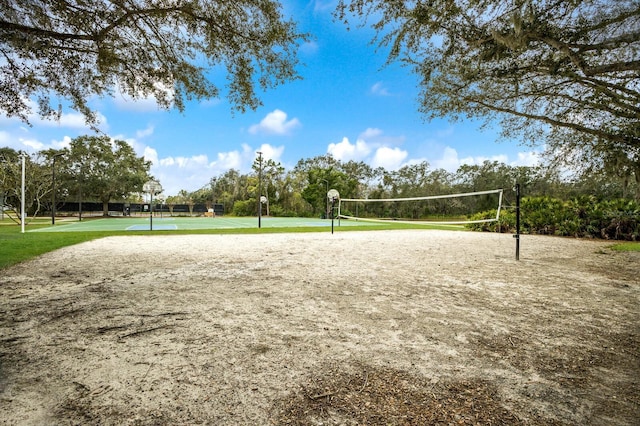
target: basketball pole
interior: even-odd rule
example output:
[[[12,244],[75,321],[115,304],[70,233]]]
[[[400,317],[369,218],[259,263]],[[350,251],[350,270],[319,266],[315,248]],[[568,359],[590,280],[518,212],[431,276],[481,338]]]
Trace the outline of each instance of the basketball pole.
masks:
[[[340,196],[339,192],[335,189],[330,189],[327,194],[327,198],[331,200],[331,232],[333,235],[334,231],[335,208],[335,204],[336,200],[340,200]]]
[[[332,198],[331,201],[331,234],[335,233],[334,232],[334,214],[335,198]]]
[[[150,231],[153,231],[153,191],[151,191],[150,194]]]

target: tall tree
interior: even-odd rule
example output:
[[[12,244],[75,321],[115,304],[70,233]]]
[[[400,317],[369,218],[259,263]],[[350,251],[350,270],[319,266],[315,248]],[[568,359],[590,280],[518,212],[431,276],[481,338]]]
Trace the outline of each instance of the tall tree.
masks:
[[[105,136],[82,136],[72,140],[61,162],[61,176],[65,176],[70,181],[82,186],[81,191],[84,197],[90,197],[100,200],[103,204],[103,214],[108,216],[108,203],[113,200],[122,200],[134,192],[142,192],[142,188],[145,182],[151,178],[149,174],[150,162],[145,161],[143,157],[137,157],[132,147],[124,141],[111,139]]]
[[[247,179],[246,175],[242,175],[237,169],[230,169],[218,176],[211,178],[209,184],[211,188],[213,201],[217,203],[224,204],[224,209],[226,213],[232,212],[234,204],[237,201],[245,199],[247,195]]]
[[[597,161],[610,150],[622,150],[632,159],[640,150],[640,2],[636,0],[419,0],[410,2],[385,0],[339,0],[338,17],[348,20],[351,12],[361,17],[376,17],[374,24],[380,45],[390,48],[389,61],[404,61],[412,66],[421,79],[420,108],[427,118],[444,117],[469,117],[485,119],[487,124],[500,119],[504,135],[520,134],[526,142],[546,144],[556,156],[566,158],[569,152],[588,153],[588,161]]]
[[[381,177],[383,168],[374,169],[370,166],[362,161],[358,162],[351,160],[341,164],[341,170],[345,172],[350,178],[355,179],[358,183],[356,192],[353,196],[356,198],[367,198],[373,186]]]
[[[0,109],[5,115],[18,117],[27,122],[30,111],[29,98],[36,97],[41,117],[54,117],[60,113],[59,106],[51,104],[50,96],[54,94],[69,101],[74,109],[81,111],[91,124],[95,121],[95,115],[87,104],[92,95],[113,95],[117,89],[135,98],[154,95],[161,107],[183,110],[185,100],[219,97],[220,87],[207,79],[206,70],[221,66],[226,67],[228,78],[228,98],[237,109],[254,108],[260,104],[255,86],[266,89],[296,78],[296,46],[307,37],[298,33],[293,22],[285,20],[280,10],[280,2],[273,0],[66,0],[0,0]]]
[[[30,214],[33,218],[41,211],[46,201],[45,197],[51,194],[52,182],[51,169],[44,163],[39,155],[30,156],[23,152],[18,152],[10,148],[0,148],[0,194],[4,199],[4,204],[9,210],[6,215],[17,224],[21,223],[22,216],[21,212],[22,204],[22,165],[21,156],[25,155],[25,197],[24,201],[25,209],[25,217]]]
[[[267,159],[262,162],[262,170],[260,174],[260,164],[258,160],[255,160],[252,166],[255,175],[258,176],[261,174],[262,180],[261,184],[262,190],[262,195],[267,196],[266,213],[267,215],[271,214],[270,210],[272,205],[277,204],[281,197],[287,198],[283,192],[285,183],[284,178],[285,169],[279,162],[277,163],[272,159]]]

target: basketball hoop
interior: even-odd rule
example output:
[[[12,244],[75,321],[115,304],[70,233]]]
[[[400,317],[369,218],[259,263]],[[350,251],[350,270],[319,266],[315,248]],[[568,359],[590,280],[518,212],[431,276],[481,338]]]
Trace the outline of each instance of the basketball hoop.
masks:
[[[327,198],[333,202],[337,201],[340,197],[339,193],[336,189],[332,189],[327,192]]]
[[[154,180],[150,180],[143,184],[143,191],[152,195],[158,194],[162,192],[162,187],[160,183],[158,181]]]
[[[340,196],[338,191],[336,189],[332,189],[327,192],[327,197],[331,202],[331,232],[333,235],[334,231],[334,218],[335,202],[339,200]]]
[[[162,188],[161,184],[157,181],[152,179],[146,182],[143,186],[143,191],[150,194],[150,231],[154,230],[153,229],[153,195],[158,194],[162,192]]]

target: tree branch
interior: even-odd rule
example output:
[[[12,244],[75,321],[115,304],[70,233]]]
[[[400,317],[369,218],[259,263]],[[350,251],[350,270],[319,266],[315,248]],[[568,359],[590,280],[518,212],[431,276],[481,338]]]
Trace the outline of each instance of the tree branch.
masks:
[[[640,137],[634,136],[625,136],[618,134],[581,125],[577,123],[566,122],[555,119],[548,116],[521,112],[510,108],[506,108],[495,105],[492,105],[477,99],[467,99],[468,102],[477,104],[487,109],[494,111],[532,120],[540,121],[550,125],[574,130],[603,139],[612,141],[638,148],[640,147]]]
[[[42,29],[15,23],[4,20],[0,20],[0,33],[6,34],[13,33],[20,33],[33,35],[44,38],[49,38],[63,41],[70,40],[80,40],[89,41],[94,40],[93,36],[74,33],[64,33]]]

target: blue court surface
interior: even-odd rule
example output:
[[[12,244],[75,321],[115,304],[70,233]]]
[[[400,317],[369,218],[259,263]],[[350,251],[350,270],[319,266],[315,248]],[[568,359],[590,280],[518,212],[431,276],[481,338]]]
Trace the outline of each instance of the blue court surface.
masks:
[[[155,217],[151,220],[147,217],[107,218],[95,219],[87,219],[80,222],[77,218],[65,219],[58,219],[55,226],[31,230],[28,232],[77,232],[100,231],[143,231],[147,230],[160,231],[183,230],[226,229],[251,228],[258,228],[258,217],[223,217],[219,216],[214,218],[164,217]],[[261,228],[317,227],[331,228],[332,221],[328,219],[264,217],[261,220]],[[369,222],[348,220],[340,220],[334,219],[334,227],[362,227],[381,226],[378,224]]]

